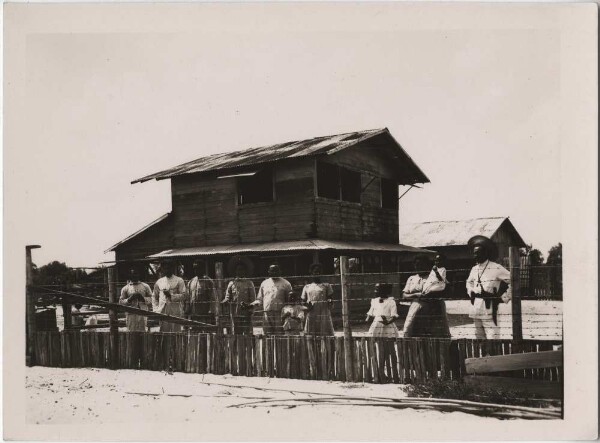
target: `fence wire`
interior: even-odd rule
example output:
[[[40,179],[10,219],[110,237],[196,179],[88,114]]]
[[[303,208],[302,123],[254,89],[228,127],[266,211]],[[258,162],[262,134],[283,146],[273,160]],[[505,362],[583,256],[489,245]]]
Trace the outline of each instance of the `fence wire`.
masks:
[[[341,333],[341,325],[344,320],[350,320],[354,333],[366,334],[373,319],[365,320],[372,300],[377,298],[374,289],[377,283],[392,284],[391,298],[395,300],[398,316],[395,322],[401,334],[410,307],[413,303],[444,302],[452,338],[473,337],[473,320],[469,317],[471,304],[466,285],[471,268],[446,269],[447,286],[445,290],[437,294],[433,293],[417,301],[403,298],[406,281],[415,271],[349,273],[345,276],[349,314],[343,314],[341,297],[342,287],[339,274],[325,274],[318,277],[320,282],[330,285],[333,293],[328,300],[313,300],[312,312],[307,309],[306,299],[300,300],[304,287],[314,280],[314,276],[305,274],[282,276],[288,281],[302,308],[304,320],[308,317],[317,322],[331,319],[336,333]],[[562,307],[551,300],[552,294],[548,293],[549,283],[545,282],[545,290],[530,287],[522,272],[519,279],[521,286],[521,298],[524,302],[520,316],[524,336],[562,338]],[[240,317],[250,318],[255,332],[260,330],[266,312],[261,303],[239,316],[239,304],[224,301],[226,289],[232,279],[199,278],[207,290],[203,292],[193,302],[188,295],[184,298],[179,316],[183,318],[191,318],[183,312],[183,303],[188,303],[208,317],[212,318],[215,325],[219,323],[229,327],[239,321]],[[91,315],[107,321],[108,283],[83,282],[72,284],[54,284],[32,287],[38,307],[62,307],[68,294],[93,296],[97,302],[80,303],[87,308],[73,313],[74,317],[81,317],[86,321]],[[501,303],[496,316],[496,324],[501,335],[511,335],[514,316],[507,304]],[[543,266],[529,266],[526,270],[530,277],[539,268],[548,275],[550,269],[561,271],[561,267]],[[122,290],[130,282],[121,280],[112,284],[118,301]],[[267,277],[254,277],[246,279],[252,282],[257,295],[260,290],[261,284]],[[149,311],[156,307],[155,297],[146,297],[146,306]],[[419,317],[433,322],[440,319],[440,314],[425,314]],[[57,309],[57,325],[63,323],[61,309]],[[281,305],[292,305],[291,300],[283,299]],[[184,279],[187,292],[191,278]],[[155,321],[149,321],[151,329],[157,327]],[[155,286],[155,281],[149,280],[150,289]],[[492,280],[480,279],[484,285]]]

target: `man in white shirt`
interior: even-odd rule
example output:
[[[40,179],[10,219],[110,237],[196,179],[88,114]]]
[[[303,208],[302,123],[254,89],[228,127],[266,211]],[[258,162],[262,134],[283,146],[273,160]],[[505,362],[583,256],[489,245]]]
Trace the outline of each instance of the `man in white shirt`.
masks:
[[[470,239],[468,244],[472,251],[476,264],[472,269],[466,283],[467,292],[472,301],[469,315],[474,321],[476,339],[491,339],[500,337],[496,317],[499,302],[509,303],[511,296],[509,290],[510,272],[499,264],[490,260],[497,256],[497,248],[491,240],[484,236],[475,236]]]
[[[262,305],[264,313],[263,318],[263,333],[266,335],[283,335],[284,333],[281,318],[281,312],[288,299],[289,295],[292,291],[292,285],[285,279],[280,277],[281,271],[278,265],[271,265],[268,270],[269,278],[263,281],[258,292],[257,299],[250,305]]]

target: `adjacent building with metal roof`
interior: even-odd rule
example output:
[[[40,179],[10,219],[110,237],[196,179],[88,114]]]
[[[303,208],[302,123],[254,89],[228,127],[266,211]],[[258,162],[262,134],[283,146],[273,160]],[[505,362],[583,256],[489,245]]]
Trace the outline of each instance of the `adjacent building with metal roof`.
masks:
[[[464,220],[442,221],[433,221],[400,225],[400,242],[414,247],[432,249],[443,253],[451,260],[462,260],[468,263],[472,263],[472,253],[467,246],[468,239],[476,235],[483,235],[493,240],[498,247],[500,262],[508,258],[508,250],[509,246],[525,247],[527,245],[508,217],[488,217]]]

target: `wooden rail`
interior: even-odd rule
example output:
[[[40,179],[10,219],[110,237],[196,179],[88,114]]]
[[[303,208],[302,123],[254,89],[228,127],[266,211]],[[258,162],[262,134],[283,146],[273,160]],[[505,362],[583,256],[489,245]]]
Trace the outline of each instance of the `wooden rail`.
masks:
[[[563,350],[557,350],[555,351],[548,351],[484,357],[466,359],[465,364],[466,372],[470,374],[477,374],[506,371],[530,369],[531,368],[546,368],[562,366],[563,358]]]
[[[216,326],[206,323],[183,318],[140,309],[125,305],[110,302],[92,297],[71,293],[66,293],[59,291],[53,291],[57,297],[71,302],[76,301],[92,304],[112,309],[118,312],[125,312],[145,316],[145,317],[178,324],[186,326],[193,326],[204,329],[209,330],[216,328]]]
[[[151,333],[119,332],[119,367],[123,369],[171,370],[183,372],[303,379],[349,381],[376,383],[405,383],[430,379],[462,379],[466,374],[460,359],[467,348],[480,354],[485,346],[483,341],[462,339],[458,340],[445,339],[405,338],[394,339],[355,337],[350,340],[350,348],[353,355],[351,375],[346,370],[346,348],[344,337],[286,336],[256,336],[179,333]],[[110,336],[109,332],[85,331],[40,332],[35,333],[34,351],[36,364],[43,366],[64,367],[93,367],[108,368],[113,367]],[[493,346],[486,347],[508,353],[512,350],[518,352],[525,347],[542,351],[553,348],[551,342],[525,341],[518,347],[512,347],[509,340],[494,340]],[[519,374],[522,379],[552,380],[557,381],[563,379],[557,367],[533,371],[523,371]]]
[[[537,352],[519,353],[504,355],[489,356],[478,358],[469,358],[465,360],[465,369],[467,374],[488,374],[486,375],[468,375],[464,377],[465,382],[470,385],[500,388],[507,390],[514,390],[539,395],[545,398],[562,399],[563,392],[562,378],[536,380],[514,377],[515,371],[537,371],[534,373],[543,373],[549,368],[563,368],[563,352],[562,348],[557,350]],[[508,377],[497,375],[505,371],[509,371],[514,376]],[[518,376],[523,373],[517,372]]]

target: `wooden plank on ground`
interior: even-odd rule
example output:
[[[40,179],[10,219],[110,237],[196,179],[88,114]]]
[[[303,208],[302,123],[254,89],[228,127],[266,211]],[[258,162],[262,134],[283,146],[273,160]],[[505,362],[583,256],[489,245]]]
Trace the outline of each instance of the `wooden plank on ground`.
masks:
[[[520,378],[489,376],[478,376],[472,375],[464,377],[464,382],[469,385],[475,386],[501,388],[505,389],[514,390],[530,394],[538,394],[541,398],[556,399],[562,399],[562,383],[539,380],[532,380]]]
[[[485,357],[477,358],[469,358],[465,360],[465,366],[467,374],[478,374],[501,371],[529,369],[530,368],[541,368],[562,366],[563,358],[563,353],[561,349],[557,351],[548,351]]]

